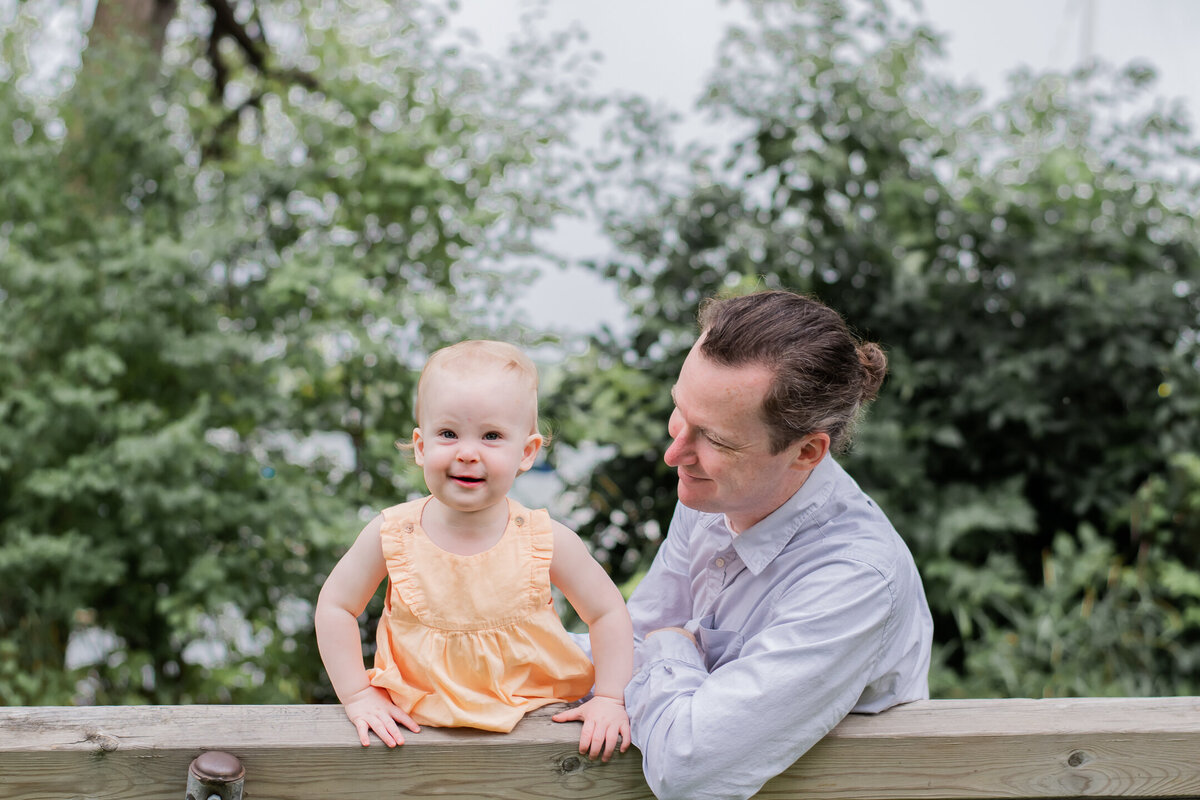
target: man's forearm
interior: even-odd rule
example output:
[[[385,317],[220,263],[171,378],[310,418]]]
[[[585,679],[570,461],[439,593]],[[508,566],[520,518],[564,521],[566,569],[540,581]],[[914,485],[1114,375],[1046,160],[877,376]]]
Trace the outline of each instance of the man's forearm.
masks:
[[[638,671],[626,692],[627,709],[633,722],[633,742],[643,751],[645,778],[659,800],[743,800],[755,794],[767,780],[783,771],[837,724],[852,707],[860,690],[854,686],[815,688],[810,698],[798,686],[786,687],[788,673],[784,664],[775,665],[779,680],[767,684],[750,674],[741,675],[727,670],[719,676],[709,674],[690,640],[678,634],[666,633],[650,638],[664,648]],[[804,684],[799,674],[792,681]]]
[[[783,771],[837,724],[857,704],[875,666],[890,605],[886,586],[881,582],[871,591],[845,589],[843,612],[830,617],[812,613],[803,604],[742,644],[738,652],[710,674],[706,658],[688,636],[668,629],[647,637],[639,647],[638,669],[626,691],[626,705],[632,721],[633,742],[643,752],[645,778],[659,799],[688,798],[695,800],[742,800],[755,794],[767,780]]]

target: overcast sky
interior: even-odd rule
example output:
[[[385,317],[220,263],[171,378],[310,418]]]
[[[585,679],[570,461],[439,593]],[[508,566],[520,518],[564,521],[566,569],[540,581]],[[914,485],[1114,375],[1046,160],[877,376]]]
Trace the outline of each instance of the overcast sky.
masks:
[[[1004,89],[1006,76],[1023,64],[1038,70],[1069,69],[1091,55],[1120,66],[1136,59],[1150,62],[1159,70],[1158,94],[1186,101],[1195,120],[1200,96],[1200,0],[924,0],[922,13],[932,27],[945,35],[947,58],[934,68],[980,85],[993,97]],[[739,4],[704,0],[607,0],[603,2],[559,0],[550,4],[548,21],[553,28],[577,21],[589,33],[589,45],[604,55],[596,79],[597,90],[633,90],[685,112],[691,107],[710,68],[723,28],[742,13]],[[521,303],[539,323],[574,331],[591,330],[603,321],[620,326],[624,315],[612,289],[579,269],[562,274],[548,273]],[[515,29],[520,10],[535,0],[461,0],[460,25],[478,31],[485,45],[498,48]],[[599,254],[602,240],[574,225],[554,242],[578,258]]]

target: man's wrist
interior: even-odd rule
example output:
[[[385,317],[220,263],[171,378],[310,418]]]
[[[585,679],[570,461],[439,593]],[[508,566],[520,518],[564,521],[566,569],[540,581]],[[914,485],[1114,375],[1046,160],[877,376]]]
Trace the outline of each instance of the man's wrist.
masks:
[[[645,636],[635,650],[635,675],[655,665],[668,662],[683,663],[706,671],[703,651],[695,637],[690,631],[680,627],[667,627],[653,630]]]
[[[674,626],[657,629],[646,635],[645,640],[649,640],[650,638],[660,634],[673,633],[679,634],[687,638],[699,651],[699,645],[694,634],[686,629],[681,627]]]

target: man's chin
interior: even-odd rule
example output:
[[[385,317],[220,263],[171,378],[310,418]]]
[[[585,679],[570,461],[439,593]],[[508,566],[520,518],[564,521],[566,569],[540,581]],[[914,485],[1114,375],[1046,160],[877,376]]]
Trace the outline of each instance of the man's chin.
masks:
[[[694,479],[680,478],[677,487],[677,493],[679,501],[688,507],[699,511],[714,512],[712,495],[706,490],[712,483],[708,481]]]

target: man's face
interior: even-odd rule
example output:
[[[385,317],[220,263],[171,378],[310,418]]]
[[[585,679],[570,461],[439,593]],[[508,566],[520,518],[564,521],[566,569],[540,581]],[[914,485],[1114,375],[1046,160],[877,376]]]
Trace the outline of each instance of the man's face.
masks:
[[[667,427],[673,441],[663,457],[668,466],[677,468],[679,501],[699,511],[725,514],[737,532],[744,531],[779,507],[799,488],[807,474],[794,467],[802,443],[794,444],[776,455],[771,452],[769,432],[760,410],[773,378],[772,370],[760,363],[736,367],[722,366],[703,356],[696,345],[688,355],[672,392],[675,406]]]

